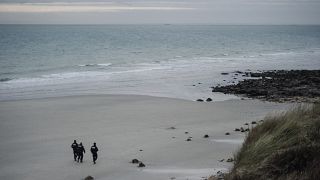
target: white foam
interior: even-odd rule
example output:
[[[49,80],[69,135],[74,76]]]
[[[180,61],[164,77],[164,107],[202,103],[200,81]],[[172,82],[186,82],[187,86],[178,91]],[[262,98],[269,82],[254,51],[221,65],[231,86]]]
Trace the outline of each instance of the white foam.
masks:
[[[77,66],[83,67],[87,67],[98,66],[102,66],[107,67],[112,65],[112,63],[101,63],[97,64],[81,64]]]

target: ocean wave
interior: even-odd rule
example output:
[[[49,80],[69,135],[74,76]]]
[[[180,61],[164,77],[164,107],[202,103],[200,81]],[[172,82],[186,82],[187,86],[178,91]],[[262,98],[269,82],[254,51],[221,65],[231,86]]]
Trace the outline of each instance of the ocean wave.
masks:
[[[2,78],[1,77],[0,82],[6,82],[12,80],[12,78]]]
[[[81,64],[77,66],[82,67],[99,67],[97,66],[107,67],[112,65],[112,63],[100,63],[98,64]]]

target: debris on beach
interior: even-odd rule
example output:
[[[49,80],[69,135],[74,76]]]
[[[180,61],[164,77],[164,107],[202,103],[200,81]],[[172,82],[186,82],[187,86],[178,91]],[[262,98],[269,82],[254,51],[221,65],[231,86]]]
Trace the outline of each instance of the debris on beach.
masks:
[[[225,161],[228,162],[233,162],[235,160],[233,158],[229,158]]]
[[[204,138],[209,138],[209,136],[210,135],[206,134],[205,133]]]
[[[138,166],[139,167],[145,167],[145,164],[141,162],[140,162]]]
[[[133,159],[131,162],[131,163],[135,164],[139,164],[137,163],[141,162],[137,159]]]
[[[83,179],[85,180],[93,180],[95,179],[91,176],[87,176],[87,177]]]

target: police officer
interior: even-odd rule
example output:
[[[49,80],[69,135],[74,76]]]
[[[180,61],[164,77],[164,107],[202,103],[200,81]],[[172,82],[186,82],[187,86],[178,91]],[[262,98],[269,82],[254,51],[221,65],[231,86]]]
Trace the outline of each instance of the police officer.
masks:
[[[96,161],[98,157],[97,151],[98,153],[98,149],[95,142],[94,143],[92,147],[91,145],[91,154],[92,152],[93,160],[94,164],[96,164]]]
[[[73,150],[74,157],[74,161],[77,161],[77,149],[78,145],[75,139],[74,141],[71,146],[71,147]]]
[[[82,144],[82,141],[77,147],[78,163],[80,161],[82,164],[83,160],[83,153],[85,153],[85,150]]]

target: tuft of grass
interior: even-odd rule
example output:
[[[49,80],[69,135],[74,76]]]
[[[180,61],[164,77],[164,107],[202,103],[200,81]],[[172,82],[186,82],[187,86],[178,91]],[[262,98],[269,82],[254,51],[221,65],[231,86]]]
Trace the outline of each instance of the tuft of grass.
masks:
[[[230,173],[226,175],[226,179],[235,180],[276,179],[318,179],[320,176],[320,104],[315,104],[313,105],[301,105],[293,109],[279,115],[266,117],[263,122],[252,129],[249,133],[240,150],[235,156],[234,166]]]

